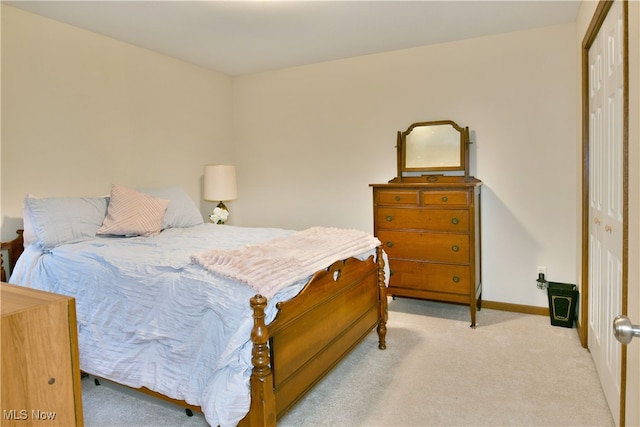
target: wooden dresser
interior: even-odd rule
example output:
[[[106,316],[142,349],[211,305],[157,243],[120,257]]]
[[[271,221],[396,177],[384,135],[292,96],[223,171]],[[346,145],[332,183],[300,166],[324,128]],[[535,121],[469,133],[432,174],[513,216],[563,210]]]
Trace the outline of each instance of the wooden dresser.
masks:
[[[2,426],[83,426],[83,419],[75,305],[75,300],[69,297],[3,283],[0,288],[1,310],[1,392]]]
[[[476,326],[476,312],[481,306],[480,188],[483,182],[469,175],[469,129],[458,126],[454,121],[415,122],[405,132],[398,132],[397,149],[398,176],[385,184],[369,184],[373,187],[374,233],[381,241],[389,259],[390,274],[388,293],[394,297],[399,296],[466,304],[470,306],[471,328]]]
[[[480,261],[480,181],[472,178],[464,182],[462,177],[440,177],[440,182],[410,182],[379,184],[372,184],[374,205],[374,234],[379,238],[389,258],[390,278],[388,291],[390,295],[468,304],[470,308],[471,326],[476,327],[476,307],[480,307],[481,300]]]

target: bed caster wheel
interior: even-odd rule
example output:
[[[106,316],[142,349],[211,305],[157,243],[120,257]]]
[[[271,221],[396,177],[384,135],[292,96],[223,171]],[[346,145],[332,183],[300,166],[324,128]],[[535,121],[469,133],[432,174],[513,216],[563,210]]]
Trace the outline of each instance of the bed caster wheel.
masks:
[[[96,378],[94,380],[95,385],[97,386],[101,385],[99,380]]]
[[[192,417],[193,415],[193,411],[191,409],[187,408],[186,407],[185,412],[188,417]]]

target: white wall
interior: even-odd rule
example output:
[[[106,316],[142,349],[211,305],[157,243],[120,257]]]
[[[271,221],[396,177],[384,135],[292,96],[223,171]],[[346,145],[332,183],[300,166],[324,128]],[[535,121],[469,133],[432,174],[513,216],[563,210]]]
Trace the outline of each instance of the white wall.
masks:
[[[547,266],[549,280],[576,283],[576,200],[579,196],[576,167],[577,91],[575,25],[570,24],[330,62],[235,78],[233,93],[234,138],[239,177],[239,198],[234,204],[234,222],[244,225],[302,228],[317,224],[372,230],[372,207],[370,183],[385,182],[396,175],[395,147],[397,132],[418,121],[450,119],[472,130],[472,173],[484,181],[482,197],[483,299],[536,306],[547,306],[546,293],[535,288],[536,266]]]
[[[2,241],[14,238],[15,230],[22,226],[21,202],[27,193],[45,196],[69,196],[108,194],[111,182],[134,187],[180,185],[197,201],[201,200],[201,179],[205,162],[232,162],[230,107],[231,82],[228,76],[23,11],[3,4],[2,9],[2,167],[1,171]],[[211,209],[208,203],[203,212]]]
[[[536,265],[547,266],[550,280],[576,283],[576,199],[579,195],[576,168],[577,91],[575,25],[571,24],[368,56],[235,78],[197,67],[79,29],[2,5],[2,239],[12,238],[14,229],[20,226],[21,201],[26,193],[54,196],[107,193],[111,181],[133,186],[181,184],[197,202],[201,200],[202,164],[234,161],[238,168],[239,199],[229,203],[232,225],[302,228],[313,225],[331,225],[372,231],[371,183],[384,182],[394,177],[396,132],[419,120],[451,119],[472,129],[472,173],[483,180],[483,278],[485,299],[527,305],[547,306],[546,293],[535,289]],[[204,213],[213,206],[201,202]]]

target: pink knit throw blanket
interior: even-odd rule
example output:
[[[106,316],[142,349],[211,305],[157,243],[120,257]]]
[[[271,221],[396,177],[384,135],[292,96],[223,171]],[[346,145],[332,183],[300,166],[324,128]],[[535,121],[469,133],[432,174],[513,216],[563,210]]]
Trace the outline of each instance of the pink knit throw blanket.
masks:
[[[248,246],[233,250],[211,250],[198,253],[191,257],[192,262],[199,264],[213,273],[245,283],[267,298],[271,297],[283,288],[307,277],[339,260],[365,253],[380,245],[380,241],[372,235],[356,230],[321,227],[313,227],[285,237],[277,238],[261,244]]]

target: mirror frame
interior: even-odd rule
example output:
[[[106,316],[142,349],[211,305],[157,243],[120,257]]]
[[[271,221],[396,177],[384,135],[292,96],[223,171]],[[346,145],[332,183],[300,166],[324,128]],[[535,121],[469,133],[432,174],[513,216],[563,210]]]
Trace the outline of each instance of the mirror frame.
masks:
[[[406,172],[413,172],[438,173],[454,171],[464,171],[464,177],[469,177],[469,128],[460,126],[452,120],[441,120],[439,121],[416,122],[412,124],[403,132],[398,131],[397,138],[397,162],[398,172],[397,177],[401,181]],[[460,148],[459,157],[460,161],[458,165],[431,167],[407,167],[406,157],[407,151],[406,149],[407,137],[416,127],[441,126],[443,125],[450,125],[456,131],[460,132]]]

